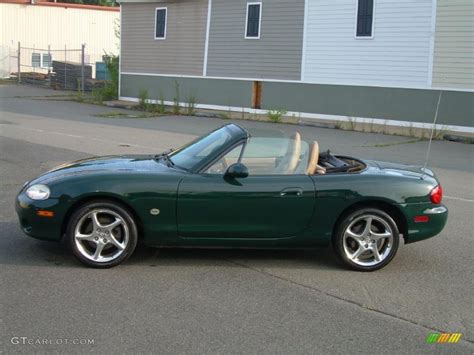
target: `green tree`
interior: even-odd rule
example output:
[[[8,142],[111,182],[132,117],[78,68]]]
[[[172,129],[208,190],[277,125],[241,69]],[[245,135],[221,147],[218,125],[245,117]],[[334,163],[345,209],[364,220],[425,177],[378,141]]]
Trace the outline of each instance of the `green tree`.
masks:
[[[107,6],[118,6],[118,3],[114,0],[61,0],[57,2],[66,3],[84,4],[88,5]]]

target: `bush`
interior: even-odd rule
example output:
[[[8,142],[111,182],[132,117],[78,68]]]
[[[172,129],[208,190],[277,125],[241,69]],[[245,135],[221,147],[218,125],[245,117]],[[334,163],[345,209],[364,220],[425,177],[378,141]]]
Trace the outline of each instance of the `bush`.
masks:
[[[139,102],[138,107],[143,110],[148,111],[150,105],[148,101],[149,98],[147,89],[140,89],[139,94]]]
[[[118,98],[119,66],[119,56],[113,55],[104,55],[103,58],[110,76],[110,80],[106,82],[104,88],[94,89],[92,93],[94,97],[97,101],[104,101],[113,100]]]
[[[162,115],[165,114],[166,110],[165,104],[164,101],[165,101],[164,98],[163,93],[160,92],[159,99],[157,107],[157,112]]]
[[[117,89],[116,89],[109,85],[106,85],[106,86],[102,88],[95,89],[91,92],[95,100],[98,101],[102,102],[103,101],[107,101],[117,99]]]
[[[283,116],[288,112],[284,110],[279,109],[281,110],[269,110],[267,113],[267,115],[270,121],[276,123],[277,123],[281,122],[282,116]]]
[[[191,116],[195,114],[196,99],[196,95],[192,94],[189,94],[186,100],[186,115],[187,115]]]

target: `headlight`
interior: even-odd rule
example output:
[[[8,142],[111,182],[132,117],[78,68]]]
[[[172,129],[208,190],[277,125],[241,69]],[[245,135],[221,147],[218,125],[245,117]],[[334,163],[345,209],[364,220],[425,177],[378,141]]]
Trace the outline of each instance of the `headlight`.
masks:
[[[50,190],[48,186],[40,184],[36,184],[28,188],[25,193],[30,199],[35,200],[44,200],[49,198],[50,194]]]

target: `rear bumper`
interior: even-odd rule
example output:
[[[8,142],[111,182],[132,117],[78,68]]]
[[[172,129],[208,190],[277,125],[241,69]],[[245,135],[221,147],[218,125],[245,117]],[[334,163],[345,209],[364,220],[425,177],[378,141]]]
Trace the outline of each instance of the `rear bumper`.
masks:
[[[404,211],[407,219],[408,234],[405,238],[405,243],[407,244],[427,239],[438,235],[444,228],[446,224],[448,216],[448,209],[443,205],[436,205],[429,203],[422,203],[418,204],[410,204],[403,206]],[[415,216],[425,216],[429,219],[425,222],[415,222]]]
[[[61,222],[64,216],[64,202],[59,199],[50,198],[46,200],[38,201],[31,200],[22,192],[20,192],[15,201],[15,207],[21,228],[26,235],[38,239],[44,240],[59,241],[61,237]],[[54,214],[53,217],[42,217],[37,215],[38,211],[50,211]]]

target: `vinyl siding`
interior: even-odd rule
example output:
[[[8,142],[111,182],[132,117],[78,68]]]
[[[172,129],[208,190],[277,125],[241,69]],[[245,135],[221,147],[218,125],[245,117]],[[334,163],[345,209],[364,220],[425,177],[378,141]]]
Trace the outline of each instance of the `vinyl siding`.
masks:
[[[178,0],[174,1],[162,1],[150,3],[122,3],[121,46],[121,72],[137,72],[159,74],[202,75],[203,69],[208,0]],[[156,7],[168,7],[167,20],[166,39],[154,40],[155,22],[155,11]]]
[[[308,0],[307,29],[305,43],[304,74],[303,81],[310,82],[336,84],[378,85],[385,86],[408,86],[427,87],[429,78],[430,39],[431,27],[432,0],[375,0],[373,39],[355,38],[355,32],[357,5],[357,0]]]
[[[252,89],[252,82],[242,80],[202,78],[188,77],[129,75],[123,74],[122,79],[121,97],[137,97],[139,90],[146,89],[150,93],[159,93],[163,100],[172,102],[176,98],[175,86],[177,81],[179,86],[182,102],[192,94],[196,99],[196,103],[203,104],[218,104],[227,107],[250,107],[251,103]],[[155,94],[149,96],[153,99],[159,99]]]
[[[4,46],[10,50],[16,51],[19,41],[22,47],[37,48],[47,50],[49,45],[51,50],[80,49],[82,44],[86,44],[86,61],[88,55],[90,61],[101,61],[104,52],[118,54],[118,40],[114,33],[115,23],[119,18],[119,12],[87,9],[13,4],[5,3],[0,3],[0,46]],[[70,54],[69,60],[79,60],[80,55]],[[61,55],[56,56],[52,55],[62,61]]]
[[[321,115],[335,115],[345,119],[358,117],[396,120],[404,122],[433,123],[439,91],[430,89],[387,88],[365,86],[309,84],[293,82],[273,82],[263,82],[263,90],[262,111],[280,109],[302,113],[302,118],[307,113]],[[171,77],[138,75],[123,75],[122,77],[122,99],[136,98],[139,90],[146,89],[151,93],[162,93],[164,100],[172,102],[175,97],[174,83],[178,82],[185,101],[185,93],[196,93],[196,105],[217,105],[225,112],[233,111],[241,113],[243,108],[250,109],[253,82],[246,80]],[[444,131],[447,125],[469,127],[464,132],[473,132],[472,105],[474,98],[474,92],[452,91],[445,90],[439,107],[437,129]]]
[[[438,0],[437,8],[436,31],[433,71],[433,87],[468,89],[474,89],[474,0]]]
[[[304,0],[263,0],[260,39],[245,39],[245,32],[247,1],[237,0],[213,0],[210,26],[207,76],[300,80],[301,73],[302,41],[303,35],[304,7]]]

